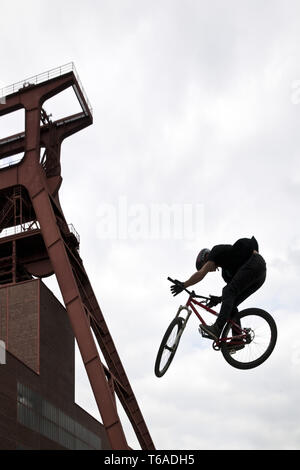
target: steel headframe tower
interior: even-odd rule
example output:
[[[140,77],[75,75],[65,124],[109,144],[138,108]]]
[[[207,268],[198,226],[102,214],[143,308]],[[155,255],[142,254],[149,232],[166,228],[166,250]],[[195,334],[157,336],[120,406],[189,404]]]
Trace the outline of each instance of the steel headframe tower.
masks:
[[[155,449],[152,440],[98,303],[78,252],[79,240],[76,232],[67,224],[59,200],[59,190],[62,182],[60,162],[61,144],[65,138],[92,124],[93,120],[91,107],[83,89],[73,63],[71,63],[13,85],[3,90],[0,99],[0,116],[22,109],[25,109],[25,132],[0,140],[0,165],[4,158],[11,163],[0,170],[0,284],[5,285],[24,281],[37,277],[42,278],[55,273],[88,376],[112,449],[129,449],[117,411],[115,394],[117,395],[133,427],[142,449]],[[72,86],[81,106],[82,112],[53,122],[43,108],[44,101]],[[14,164],[9,157],[20,153],[24,155],[21,160]],[[95,336],[106,363],[102,363],[94,338]]]

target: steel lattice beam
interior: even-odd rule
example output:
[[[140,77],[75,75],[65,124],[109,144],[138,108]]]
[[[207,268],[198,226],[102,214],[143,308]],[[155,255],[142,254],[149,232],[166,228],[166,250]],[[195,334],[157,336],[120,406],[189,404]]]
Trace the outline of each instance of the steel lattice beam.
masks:
[[[91,124],[93,120],[90,106],[82,89],[77,74],[72,71],[35,84],[23,87],[6,97],[6,103],[0,105],[0,116],[21,108],[25,108],[25,133],[0,140],[0,159],[24,151],[24,158],[16,165],[0,170],[0,195],[10,187],[21,186],[27,190],[39,229],[32,233],[24,232],[24,237],[42,236],[41,252],[32,257],[33,264],[49,274],[49,265],[55,274],[62,294],[67,312],[74,332],[101,417],[113,449],[129,449],[125,434],[117,412],[115,394],[117,395],[132,424],[142,449],[154,449],[154,445],[122,364],[78,252],[76,244],[70,242],[67,225],[59,201],[58,194],[61,182],[60,167],[60,147],[64,138]],[[71,86],[74,88],[82,108],[82,113],[52,122],[46,118],[42,108],[44,101]],[[107,365],[102,364],[93,336],[93,331]],[[43,146],[47,149],[42,164],[40,160],[40,150]],[[17,243],[22,235],[8,238],[13,243]],[[51,170],[51,178],[47,172],[47,157],[48,166]],[[13,282],[17,282],[15,267]],[[28,263],[31,254],[26,253]],[[51,157],[55,164],[49,164]],[[6,240],[0,239],[0,246]],[[41,112],[43,123],[41,127]]]

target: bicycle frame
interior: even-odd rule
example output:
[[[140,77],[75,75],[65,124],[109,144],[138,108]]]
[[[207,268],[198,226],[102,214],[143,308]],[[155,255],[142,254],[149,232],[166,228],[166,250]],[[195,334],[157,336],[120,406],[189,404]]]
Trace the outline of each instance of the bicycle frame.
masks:
[[[215,311],[206,305],[206,304],[210,299],[206,297],[196,295],[194,292],[188,292],[190,295],[188,300],[186,304],[186,309],[191,308],[202,324],[205,325],[207,324],[204,319],[200,314],[197,309],[195,305],[200,307],[212,314],[218,316],[219,314]],[[220,343],[225,342],[231,340],[235,340],[240,341],[246,337],[246,334],[240,326],[232,320],[230,319],[226,322],[232,324],[230,325],[236,329],[241,334],[236,334],[230,337],[221,337],[218,341],[214,341],[214,347],[215,349],[219,347]],[[202,301],[196,301],[195,297],[205,299]]]
[[[179,314],[182,309],[186,309],[189,313],[184,322],[184,326],[183,331],[189,318],[191,314],[191,310],[189,308],[193,311],[200,321],[202,325],[207,325],[207,324],[196,308],[195,305],[199,306],[213,315],[218,316],[219,314],[215,311],[206,305],[211,299],[208,297],[197,295],[194,291],[190,292],[187,288],[183,289],[189,294],[188,300],[185,306],[180,306],[176,316],[179,316]],[[240,341],[246,338],[246,334],[240,326],[231,319],[226,322],[230,323],[233,328],[241,334],[236,334],[230,337],[223,337],[213,343],[215,349],[218,348],[221,342],[225,342],[231,340],[236,340]],[[176,282],[168,276],[168,280],[173,283]],[[197,301],[196,298],[204,299],[201,302]],[[201,334],[206,337],[203,333]]]
[[[206,322],[197,310],[195,306],[192,304],[195,304],[199,306],[212,314],[216,316],[218,316],[218,313],[213,310],[206,305],[205,305],[204,301],[200,302],[194,299],[195,295],[196,294],[191,293],[189,298],[186,304],[186,307],[190,307],[196,315],[200,321],[202,323],[200,324],[206,325]]]

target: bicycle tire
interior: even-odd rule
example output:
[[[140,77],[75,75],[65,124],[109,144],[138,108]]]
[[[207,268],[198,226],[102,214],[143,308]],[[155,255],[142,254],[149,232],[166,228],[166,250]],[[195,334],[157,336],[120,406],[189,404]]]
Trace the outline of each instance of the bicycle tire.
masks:
[[[255,359],[246,362],[243,358],[248,356],[250,359],[251,351],[251,344],[254,348],[257,342],[254,341],[256,336],[254,329],[252,330],[251,324],[248,325],[250,328],[254,336],[248,344],[244,344],[244,348],[232,355],[231,349],[226,342],[221,342],[221,351],[225,360],[232,366],[239,369],[251,369],[257,367],[267,360],[273,351],[277,340],[277,329],[276,324],[272,316],[267,312],[258,308],[250,308],[240,311],[237,319],[242,320],[242,327],[244,327],[245,321],[246,318],[252,316],[262,324],[261,328],[265,328],[270,337],[265,348],[264,352]],[[230,323],[227,323],[223,331],[222,338],[228,337],[230,332],[231,327]]]
[[[169,367],[175,355],[184,327],[184,319],[180,317],[175,317],[170,324],[167,329],[162,339],[156,358],[154,370],[157,377],[162,377],[165,373]],[[169,351],[168,358],[164,364],[163,357],[165,351]],[[173,332],[175,332],[175,336],[173,344],[169,345],[168,342],[172,337]]]

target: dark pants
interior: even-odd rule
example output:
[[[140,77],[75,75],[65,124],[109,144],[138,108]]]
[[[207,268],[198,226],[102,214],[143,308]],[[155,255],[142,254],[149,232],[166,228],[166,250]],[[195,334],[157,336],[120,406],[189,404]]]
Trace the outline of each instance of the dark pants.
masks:
[[[255,252],[250,258],[237,272],[229,283],[223,288],[222,295],[222,306],[216,322],[219,328],[223,328],[228,319],[233,318],[237,315],[238,311],[237,306],[262,286],[266,277],[266,264],[262,256]]]

